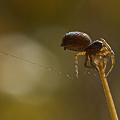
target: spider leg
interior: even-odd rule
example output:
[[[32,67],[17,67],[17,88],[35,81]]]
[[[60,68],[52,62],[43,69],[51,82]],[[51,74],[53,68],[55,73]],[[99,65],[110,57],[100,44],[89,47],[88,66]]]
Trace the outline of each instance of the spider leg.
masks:
[[[84,65],[86,68],[90,68],[98,71],[98,70],[97,66],[93,64],[92,56],[90,55],[86,55],[86,57]],[[87,61],[88,61],[90,62],[91,66],[87,65]],[[89,59],[90,60],[88,60],[88,59]]]
[[[106,75],[106,78],[112,70],[114,66],[115,62],[114,56],[115,56],[113,51],[112,50],[110,51],[106,51],[103,53],[107,54],[111,54],[111,57],[112,65],[110,69]]]
[[[101,38],[98,40],[103,42],[103,43],[107,48],[107,49],[111,51],[111,48],[107,42],[102,38]]]
[[[85,55],[87,53],[85,52],[81,52],[77,53],[77,55],[75,57],[75,70],[76,76],[78,79],[78,56],[81,55]]]
[[[107,77],[109,73],[110,73],[113,68],[115,61],[114,57],[115,55],[111,48],[106,41],[102,38],[100,38],[100,42],[101,40],[105,46],[106,46],[108,50],[104,51],[105,54],[110,54],[111,56],[112,65],[109,71],[106,76]]]
[[[114,56],[115,56],[113,51],[111,50],[109,51],[104,51],[104,53],[99,53],[95,55],[106,56],[107,54],[111,54],[111,57],[112,65],[110,69],[106,75],[106,78],[112,70],[115,62]],[[106,61],[104,56],[104,63],[105,67],[104,65],[104,72],[106,68]]]
[[[93,60],[91,55],[89,55],[90,61],[91,66],[92,64],[91,68],[98,71],[98,67],[94,64],[93,65]]]
[[[105,47],[103,47],[103,49],[102,47],[100,51],[104,51],[102,52],[107,51],[109,50]]]
[[[103,52],[103,54],[101,54],[101,56],[103,56],[104,59],[104,73],[106,69],[106,64],[107,64],[106,55],[104,54],[104,51],[108,51],[108,49],[106,47],[104,47],[100,51]],[[100,55],[100,54],[99,54]]]

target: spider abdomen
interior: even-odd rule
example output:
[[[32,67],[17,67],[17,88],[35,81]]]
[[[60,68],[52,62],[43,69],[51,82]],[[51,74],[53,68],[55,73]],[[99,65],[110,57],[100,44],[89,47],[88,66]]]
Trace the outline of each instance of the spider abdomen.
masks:
[[[70,32],[66,34],[65,34],[62,40],[62,42],[61,46],[64,46],[64,49],[72,50],[77,51],[82,51],[86,49],[91,43],[91,39],[90,38],[86,33],[80,32]]]

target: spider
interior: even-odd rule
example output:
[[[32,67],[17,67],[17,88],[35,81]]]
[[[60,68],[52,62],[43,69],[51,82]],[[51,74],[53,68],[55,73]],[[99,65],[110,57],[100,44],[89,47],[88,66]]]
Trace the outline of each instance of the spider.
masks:
[[[101,39],[94,41],[92,44],[91,38],[85,33],[76,31],[74,32],[70,32],[66,33],[63,37],[61,46],[63,46],[65,51],[67,49],[69,50],[78,51],[80,52],[76,54],[75,59],[75,71],[77,79],[78,77],[78,56],[80,55],[84,55],[86,56],[84,66],[87,68],[89,68],[99,71],[98,67],[97,66],[94,62],[95,55],[96,56],[101,56],[103,58],[104,64],[104,72],[105,74],[107,60],[106,59],[106,55],[111,56],[111,59],[112,65],[110,69],[106,75],[106,77],[107,77],[109,73],[110,73],[113,68],[115,62],[114,57],[115,56],[113,51],[106,41],[102,38],[99,38]],[[90,65],[87,64],[89,61]]]

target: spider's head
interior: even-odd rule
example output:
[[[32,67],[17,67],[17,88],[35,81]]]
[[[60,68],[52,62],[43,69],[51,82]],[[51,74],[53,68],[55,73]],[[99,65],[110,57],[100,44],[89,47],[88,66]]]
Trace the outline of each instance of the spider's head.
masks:
[[[93,42],[93,44],[96,48],[100,50],[104,45],[102,41],[97,40]]]

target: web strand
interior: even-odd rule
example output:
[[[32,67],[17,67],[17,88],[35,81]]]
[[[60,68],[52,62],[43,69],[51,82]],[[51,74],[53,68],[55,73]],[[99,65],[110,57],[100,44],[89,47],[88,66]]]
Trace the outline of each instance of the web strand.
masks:
[[[70,77],[70,75],[66,74],[64,74],[61,72],[55,69],[52,69],[37,63],[30,61],[26,59],[21,58],[11,54],[5,53],[7,52],[0,51],[1,54],[12,57],[19,60],[23,61],[36,66],[42,68],[46,69],[50,71],[57,72],[55,73],[61,74],[69,78],[69,79],[73,79],[74,78]]]

